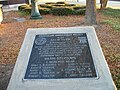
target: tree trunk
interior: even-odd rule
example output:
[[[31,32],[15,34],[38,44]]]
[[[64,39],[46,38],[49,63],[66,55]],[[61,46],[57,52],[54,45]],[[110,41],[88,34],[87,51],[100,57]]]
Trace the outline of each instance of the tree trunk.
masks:
[[[96,17],[96,0],[86,0],[86,11],[85,20],[85,24],[90,25],[96,25],[97,24]]]
[[[108,0],[100,0],[101,7],[99,8],[104,9],[105,9],[107,5]]]

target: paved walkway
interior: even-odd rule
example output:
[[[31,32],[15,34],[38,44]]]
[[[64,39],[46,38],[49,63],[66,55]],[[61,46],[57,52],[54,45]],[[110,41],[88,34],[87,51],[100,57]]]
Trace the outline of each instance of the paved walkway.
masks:
[[[120,9],[120,1],[108,1],[108,7],[111,7],[116,9]]]
[[[120,1],[108,1],[107,7],[110,7],[116,9],[120,9]],[[86,5],[86,0],[79,0],[79,2],[71,2],[69,3],[74,3]],[[100,2],[99,1],[101,0],[96,0],[96,5],[99,6],[100,6]]]
[[[13,10],[17,11],[18,10],[18,6],[26,4],[24,3],[25,4],[20,4],[8,5],[3,6],[3,12],[5,12]]]

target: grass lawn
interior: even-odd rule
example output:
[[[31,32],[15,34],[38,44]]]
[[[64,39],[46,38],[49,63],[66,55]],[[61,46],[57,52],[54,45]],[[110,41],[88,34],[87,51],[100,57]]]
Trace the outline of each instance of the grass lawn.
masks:
[[[5,12],[4,15],[4,20],[2,24],[0,26],[0,71],[0,90],[6,90],[7,85],[13,69],[15,63],[21,46],[27,29],[30,28],[46,28],[65,27],[72,27],[84,25],[83,23],[84,19],[84,16],[77,15],[61,16],[46,15],[42,15],[43,17],[43,19],[39,20],[30,20],[29,17],[31,16],[21,16],[19,12],[17,11],[11,11],[9,12]],[[99,10],[97,13],[97,20],[98,24],[96,28],[96,32],[100,43],[104,54],[109,67],[112,74],[113,79],[118,89],[119,90],[120,90],[120,10],[116,9],[117,10],[111,9],[107,9],[105,10]],[[15,19],[19,17],[19,18],[23,18],[26,20],[23,22],[19,22]]]
[[[105,16],[110,16],[108,17],[109,19],[104,20],[103,23],[109,24],[114,28],[112,29],[119,30],[120,32],[120,9],[114,9],[108,8],[99,12],[103,13]]]

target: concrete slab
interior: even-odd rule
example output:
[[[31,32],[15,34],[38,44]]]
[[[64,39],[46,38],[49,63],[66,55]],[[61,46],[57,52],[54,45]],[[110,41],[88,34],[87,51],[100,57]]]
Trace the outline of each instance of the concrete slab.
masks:
[[[105,59],[101,48],[95,31],[93,27],[88,26],[84,27],[76,27],[58,28],[34,28],[28,29],[23,43],[18,57],[15,65],[13,73],[8,86],[7,90],[117,90],[112,79],[108,66]],[[97,71],[97,78],[68,78],[62,79],[64,78],[58,79],[24,79],[27,67],[31,53],[33,45],[35,38],[36,35],[51,34],[65,34],[67,33],[69,34],[74,33],[86,33],[88,40],[90,49],[94,63],[96,71]]]
[[[27,19],[18,17],[16,18],[12,18],[18,22],[23,22]]]

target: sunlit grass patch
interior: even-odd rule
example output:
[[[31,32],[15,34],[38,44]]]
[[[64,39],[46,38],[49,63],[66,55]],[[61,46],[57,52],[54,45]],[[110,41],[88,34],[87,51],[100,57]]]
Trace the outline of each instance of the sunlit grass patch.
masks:
[[[118,20],[113,19],[115,20],[111,19],[108,19],[110,20],[105,20],[101,22],[104,24],[108,24],[112,25],[113,29],[118,30],[120,31],[120,21]]]
[[[108,8],[104,10],[100,10],[98,11],[109,18],[101,22],[104,24],[108,24],[112,25],[113,29],[118,30],[120,31],[120,9],[116,9]]]

